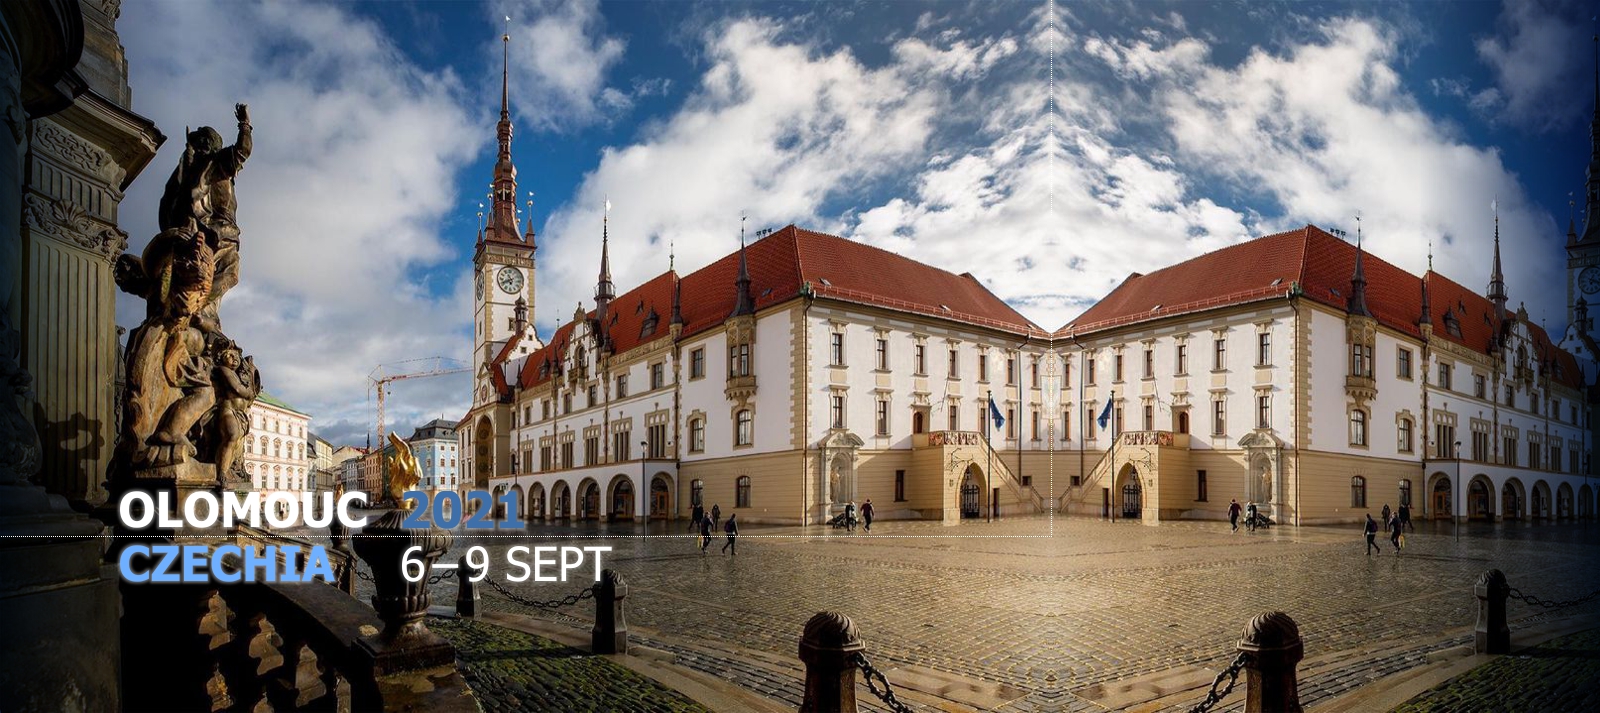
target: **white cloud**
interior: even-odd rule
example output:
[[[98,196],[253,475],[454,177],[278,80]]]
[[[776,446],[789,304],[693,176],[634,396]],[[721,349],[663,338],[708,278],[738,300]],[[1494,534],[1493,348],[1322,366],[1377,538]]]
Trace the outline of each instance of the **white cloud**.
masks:
[[[455,175],[490,135],[462,109],[470,104],[453,74],[418,71],[374,24],[335,7],[301,3],[207,5],[184,2],[129,4],[119,24],[128,55],[136,109],[153,119],[171,138],[125,199],[122,221],[137,252],[155,231],[155,205],[182,146],[182,127],[213,124],[231,141],[233,102],[250,103],[256,149],[238,179],[242,282],[223,301],[223,328],[257,359],[267,389],[316,417],[312,428],[336,439],[358,441],[369,420],[365,376],[378,363],[438,353],[466,357],[465,319],[472,303],[465,280],[431,285],[421,271],[434,264],[459,262],[464,257],[439,232],[442,217],[454,208]],[[414,387],[430,393],[428,399],[397,399],[391,422],[413,422],[442,408],[464,410],[467,385],[441,382]],[[124,294],[119,302],[119,323],[130,327],[142,317],[143,307]]]
[[[552,0],[534,3],[516,2],[492,10],[497,27],[504,16],[510,18],[511,92],[520,126],[535,130],[570,128],[602,121],[608,112],[626,110],[631,104],[630,95],[607,85],[607,74],[623,56],[626,46],[623,40],[606,34],[598,0]],[[495,66],[500,67],[501,59],[496,46]]]
[[[1573,91],[1585,86],[1584,77],[1587,37],[1573,4],[1556,0],[1505,0],[1495,36],[1478,39],[1475,46],[1479,56],[1493,71],[1497,85],[1495,94],[1475,93],[1473,107],[1518,125],[1536,130],[1558,129],[1583,116],[1579,109],[1584,103],[1573,99],[1586,93]]]

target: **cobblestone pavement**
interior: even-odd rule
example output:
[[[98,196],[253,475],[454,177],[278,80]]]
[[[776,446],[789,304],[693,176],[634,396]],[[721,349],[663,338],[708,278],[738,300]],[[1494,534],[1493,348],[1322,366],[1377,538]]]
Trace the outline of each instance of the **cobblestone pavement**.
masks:
[[[1434,713],[1487,710],[1526,711],[1600,711],[1600,629],[1553,640],[1510,656],[1500,657],[1490,663],[1450,680],[1394,709],[1393,713]]]
[[[489,624],[463,620],[430,619],[429,628],[454,644],[460,652],[463,676],[478,697],[482,709],[489,712],[506,711],[633,711],[701,713],[707,710],[691,700],[613,662],[538,637]]]
[[[949,527],[927,522],[877,522],[874,533],[844,534],[822,528],[745,528],[738,555],[701,554],[679,524],[536,527],[515,537],[457,538],[449,562],[474,543],[495,552],[494,577],[519,594],[544,600],[575,592],[585,584],[509,584],[500,552],[515,544],[609,544],[606,566],[622,571],[629,583],[628,618],[637,635],[678,653],[684,664],[714,673],[730,669],[748,652],[764,653],[766,663],[739,684],[788,703],[798,691],[797,639],[805,620],[819,610],[839,610],[853,617],[877,665],[894,681],[898,670],[938,671],[1024,692],[1005,710],[1102,710],[1092,686],[1176,670],[1192,670],[1205,681],[1230,660],[1244,622],[1260,612],[1279,608],[1297,619],[1305,644],[1301,697],[1308,703],[1342,693],[1374,677],[1420,665],[1429,652],[1459,643],[1476,615],[1471,585],[1488,567],[1502,568],[1513,586],[1546,599],[1567,599],[1595,590],[1600,576],[1587,559],[1600,538],[1600,524],[1510,524],[1465,526],[1458,544],[1449,524],[1421,523],[1404,552],[1367,556],[1358,527],[1309,527],[1230,533],[1224,523],[1165,523],[1157,527],[1083,519],[1026,518]],[[486,606],[537,615],[485,591]],[[593,613],[588,603],[567,610],[576,625]],[[453,600],[454,584],[446,582],[434,590],[441,604]],[[1537,613],[1514,601],[1509,612],[1514,622]]]

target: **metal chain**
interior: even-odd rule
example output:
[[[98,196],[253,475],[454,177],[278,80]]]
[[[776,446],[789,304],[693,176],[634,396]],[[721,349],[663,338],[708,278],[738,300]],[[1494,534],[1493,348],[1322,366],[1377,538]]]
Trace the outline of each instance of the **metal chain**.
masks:
[[[1229,695],[1235,686],[1238,676],[1244,665],[1247,657],[1245,653],[1241,652],[1226,669],[1218,673],[1214,679],[1204,700],[1190,709],[1188,713],[1207,713],[1221,701]],[[1225,679],[1226,685],[1222,686]]]
[[[497,593],[505,600],[532,608],[544,610],[552,610],[572,605],[595,596],[595,588],[591,587],[574,594],[562,598],[542,601],[529,599],[509,591],[493,579],[486,576],[483,580]]]
[[[1557,610],[1584,604],[1600,595],[1600,589],[1580,598],[1562,601],[1545,600],[1535,596],[1523,594],[1519,589],[1513,587],[1508,590],[1509,598],[1515,599],[1531,605],[1553,610]]]
[[[863,673],[868,690],[885,704],[893,713],[912,713],[912,709],[907,705],[899,701],[886,677],[871,664],[864,652],[857,652],[852,658],[852,662]],[[883,686],[880,690],[879,683]]]
[[[453,579],[456,575],[456,570],[446,570],[438,574],[428,577],[427,584],[429,586],[435,585],[446,579]]]
[[[375,583],[373,577],[358,567],[352,566],[352,569],[356,577],[370,583]]]

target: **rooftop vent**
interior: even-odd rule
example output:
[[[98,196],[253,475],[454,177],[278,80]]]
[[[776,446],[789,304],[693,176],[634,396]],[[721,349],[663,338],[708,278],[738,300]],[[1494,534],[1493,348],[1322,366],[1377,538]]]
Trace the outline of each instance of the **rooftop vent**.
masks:
[[[820,278],[819,280],[822,285],[827,286],[832,286],[830,281],[826,278]]]
[[[1283,281],[1281,277],[1280,278],[1276,278],[1271,282],[1269,286],[1276,286],[1280,285]]]

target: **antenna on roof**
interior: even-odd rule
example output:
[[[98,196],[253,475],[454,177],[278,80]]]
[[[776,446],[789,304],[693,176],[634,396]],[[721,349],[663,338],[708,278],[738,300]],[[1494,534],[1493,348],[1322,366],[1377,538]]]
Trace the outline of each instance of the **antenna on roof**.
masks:
[[[675,270],[675,239],[669,239],[669,272]]]
[[[1432,241],[1430,237],[1427,242],[1427,263],[1429,272],[1433,270],[1433,258]]]

